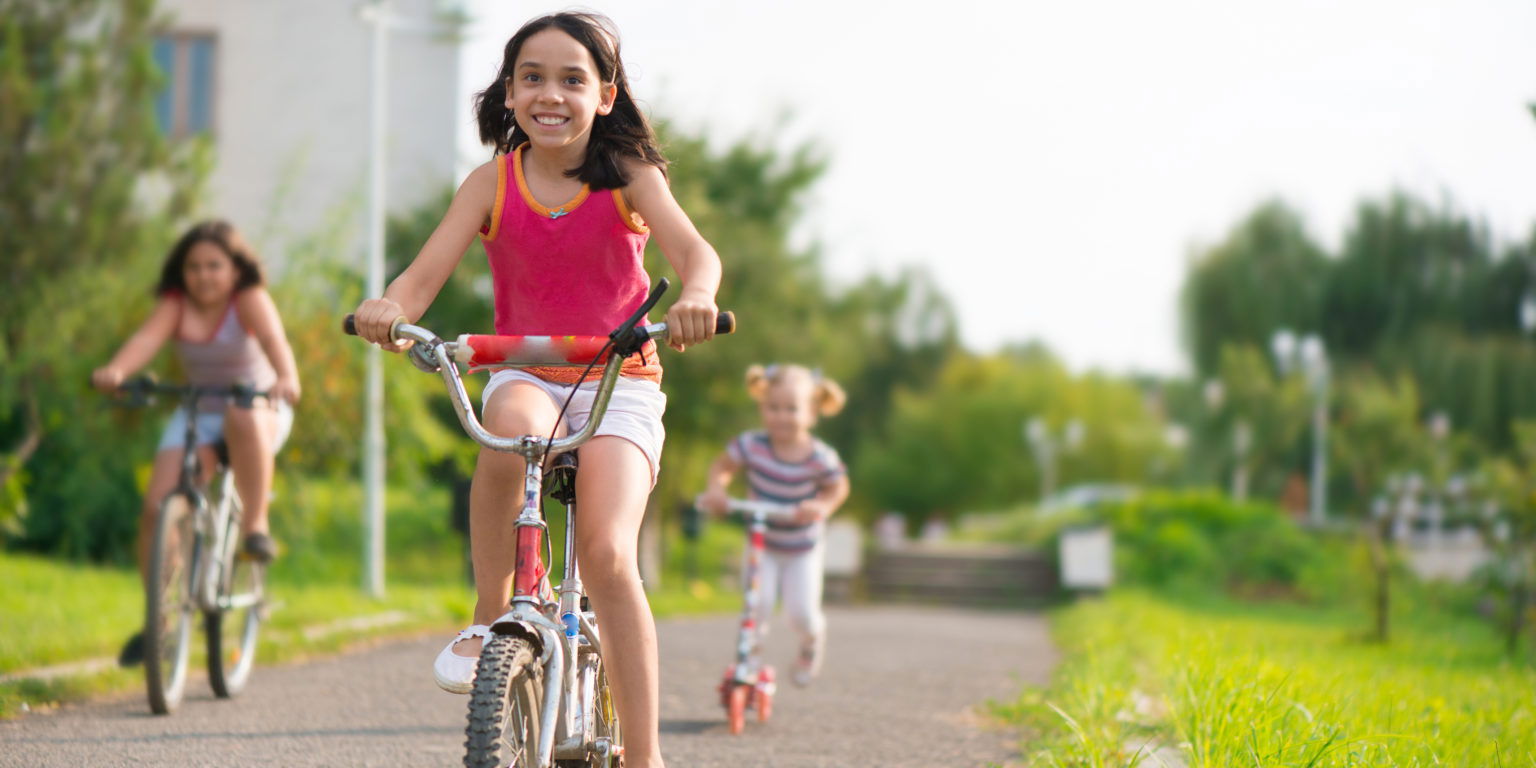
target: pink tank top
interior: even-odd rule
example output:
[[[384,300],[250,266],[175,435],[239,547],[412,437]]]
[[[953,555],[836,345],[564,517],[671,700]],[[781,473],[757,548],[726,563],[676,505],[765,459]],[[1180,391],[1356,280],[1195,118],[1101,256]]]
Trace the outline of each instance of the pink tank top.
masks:
[[[489,227],[481,232],[493,279],[496,333],[503,335],[607,335],[643,303],[651,284],[642,261],[648,230],[617,189],[593,192],[585,184],[575,198],[553,209],[541,205],[528,190],[520,160],[526,143],[510,154],[497,157],[498,187]],[[652,342],[642,352],[625,361],[622,371],[625,376],[660,381],[662,371]],[[545,380],[568,384],[579,380],[581,368],[539,367],[525,369]],[[602,372],[599,366],[587,378],[596,378]]]

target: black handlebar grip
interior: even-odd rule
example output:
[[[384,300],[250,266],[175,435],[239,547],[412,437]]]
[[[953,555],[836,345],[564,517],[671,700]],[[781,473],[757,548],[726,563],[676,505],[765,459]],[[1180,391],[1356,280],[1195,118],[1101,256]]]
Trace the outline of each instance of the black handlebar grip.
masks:
[[[357,336],[357,332],[354,314],[349,314],[345,316],[343,323],[343,330],[346,335]]]
[[[735,332],[737,327],[736,320],[734,313],[730,311],[722,311],[717,314],[717,321],[715,331],[716,334],[730,334]]]

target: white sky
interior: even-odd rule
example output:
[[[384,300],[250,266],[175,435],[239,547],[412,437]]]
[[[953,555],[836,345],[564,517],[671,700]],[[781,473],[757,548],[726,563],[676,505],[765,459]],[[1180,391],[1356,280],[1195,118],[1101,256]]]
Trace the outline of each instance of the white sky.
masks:
[[[587,6],[613,17],[621,32],[632,89],[652,113],[708,133],[717,145],[752,134],[789,146],[815,138],[832,159],[801,236],[823,242],[832,274],[842,280],[919,263],[931,270],[959,310],[963,339],[979,351],[1013,340],[1042,339],[1076,368],[1175,373],[1188,367],[1178,339],[1177,297],[1192,246],[1215,242],[1259,201],[1277,195],[1303,212],[1315,237],[1335,248],[1357,202],[1398,186],[1485,219],[1499,239],[1526,238],[1536,217],[1536,124],[1525,105],[1536,100],[1536,4],[1527,0],[1131,1],[1022,2],[1005,0],[854,2],[846,0],[612,0]],[[503,44],[523,21],[566,4],[470,0],[476,18],[463,54],[464,101],[493,78]],[[465,106],[463,150],[481,157]]]

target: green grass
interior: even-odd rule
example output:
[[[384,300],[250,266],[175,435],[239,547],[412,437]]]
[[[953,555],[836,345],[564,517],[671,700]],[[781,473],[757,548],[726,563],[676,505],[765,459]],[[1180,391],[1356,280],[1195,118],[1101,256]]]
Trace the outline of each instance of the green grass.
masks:
[[[142,623],[142,595],[135,571],[90,567],[33,556],[0,553],[0,616],[4,616],[4,628],[0,630],[0,675],[64,663],[115,656],[122,642]],[[339,584],[296,584],[278,579],[271,587],[276,606],[262,632],[259,659],[264,663],[291,661],[318,654],[334,653],[368,638],[427,630],[456,628],[470,614],[471,590],[457,582],[423,583],[390,583],[385,600],[370,599],[358,587]],[[30,680],[0,682],[0,717],[14,715],[24,704],[29,708],[46,707],[100,693],[141,686],[139,672],[114,669],[48,681]],[[390,614],[391,622],[355,630],[339,628],[336,623],[349,618]]]
[[[261,634],[260,663],[277,663],[337,652],[372,639],[424,631],[450,632],[461,628],[472,613],[474,594],[466,576],[463,539],[450,528],[445,491],[390,489],[387,525],[387,597],[377,601],[361,592],[361,496],[356,484],[312,481],[299,488],[281,490],[272,525],[284,552],[271,571],[270,594],[277,604]],[[125,567],[99,567],[35,556],[0,552],[0,675],[89,659],[114,658],[123,642],[142,622],[143,599],[136,571]],[[649,594],[656,616],[738,610],[741,598],[730,586],[743,533],[737,526],[711,525],[699,542],[672,544],[659,588]],[[108,692],[142,688],[141,671],[115,669],[45,681],[30,679],[0,683],[0,717]],[[357,630],[336,628],[345,619],[393,614],[389,623]],[[558,563],[563,522],[558,513],[551,516],[552,544]]]
[[[1289,604],[1243,605],[1222,599],[1172,599],[1132,591],[1078,604],[1055,615],[1057,639],[1066,656],[1050,689],[1025,692],[1017,701],[996,706],[997,713],[1023,729],[1025,752],[1034,766],[1157,766],[1156,745],[1196,768],[1239,766],[1536,766],[1536,673],[1527,657],[1509,658],[1495,633],[1482,623],[1444,615],[1411,615],[1399,621],[1393,641],[1385,646],[1361,640],[1366,618],[1359,613]]]

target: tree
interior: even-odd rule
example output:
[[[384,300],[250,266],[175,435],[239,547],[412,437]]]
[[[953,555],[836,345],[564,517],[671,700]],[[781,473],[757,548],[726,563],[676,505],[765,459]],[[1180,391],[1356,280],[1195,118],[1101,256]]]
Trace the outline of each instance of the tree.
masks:
[[[1217,375],[1224,345],[1243,344],[1268,350],[1271,335],[1279,328],[1310,332],[1319,328],[1321,301],[1329,268],[1326,254],[1310,239],[1298,214],[1276,201],[1260,205],[1219,245],[1195,256],[1182,292],[1183,334],[1196,371],[1203,376]]]
[[[1356,517],[1370,553],[1370,561],[1375,580],[1373,600],[1374,636],[1380,643],[1389,640],[1391,579],[1397,560],[1391,534],[1392,515],[1373,509],[1375,500],[1385,495],[1387,478],[1392,475],[1411,473],[1429,465],[1428,440],[1421,425],[1418,395],[1412,380],[1404,376],[1391,383],[1372,377],[1363,377],[1343,388],[1337,424],[1330,445],[1339,468],[1352,480],[1357,501]]]
[[[1273,333],[1280,329],[1321,334],[1335,370],[1373,370],[1390,377],[1405,372],[1415,380],[1425,403],[1447,412],[1457,425],[1497,451],[1513,448],[1509,426],[1515,419],[1536,417],[1536,397],[1524,383],[1536,375],[1536,349],[1521,333],[1521,306],[1528,296],[1536,295],[1536,238],[1496,248],[1483,225],[1448,206],[1434,207],[1398,192],[1360,204],[1339,253],[1330,257],[1306,237],[1296,216],[1275,202],[1258,207],[1222,244],[1197,255],[1183,289],[1184,332],[1196,370],[1204,377],[1216,374],[1223,345],[1246,343],[1265,350]]]
[[[1196,479],[1207,483],[1216,477],[1218,486],[1226,487],[1227,478],[1241,473],[1254,495],[1278,498],[1289,476],[1305,465],[1308,454],[1304,439],[1309,402],[1305,384],[1299,376],[1277,377],[1274,365],[1262,347],[1236,342],[1223,346],[1215,378],[1207,380],[1197,401],[1191,405],[1188,423],[1194,426],[1190,465]],[[1235,443],[1246,441],[1241,452]]]
[[[806,196],[827,165],[814,144],[783,150],[750,137],[713,153],[702,138],[685,136],[664,123],[658,127],[671,162],[669,180],[674,195],[721,257],[726,274],[716,303],[738,315],[738,334],[666,359],[664,387],[669,396],[664,467],[652,502],[662,511],[694,496],[701,486],[705,469],[730,436],[757,423],[757,413],[743,386],[743,373],[751,363],[796,362],[820,368],[843,384],[850,394],[848,411],[825,422],[819,431],[853,465],[867,437],[883,429],[894,391],[901,385],[928,381],[957,345],[953,308],[925,274],[911,270],[889,279],[871,278],[840,292],[825,282],[818,247],[794,248],[790,234],[804,207]],[[653,277],[673,274],[654,244],[647,253],[647,267]]]
[[[130,451],[91,450],[123,439],[86,385],[89,370],[105,358],[148,308],[154,268],[174,230],[200,199],[208,154],[203,142],[170,142],[157,124],[152,103],[165,78],[151,60],[151,36],[156,24],[151,0],[57,0],[45,3],[0,0],[0,179],[0,246],[8,275],[9,300],[0,303],[0,481],[0,518],[19,518],[24,504],[37,511],[22,526],[28,542],[77,554],[100,555],[119,550],[129,539],[138,501],[115,492],[132,485]]]
[[[949,519],[961,512],[1011,506],[1039,494],[1041,478],[1022,430],[1031,418],[1042,418],[1056,433],[1073,420],[1082,425],[1082,442],[1059,456],[1060,475],[1067,480],[1135,482],[1141,480],[1164,447],[1162,418],[1148,410],[1140,388],[1131,383],[1095,374],[1074,377],[1044,347],[1027,346],[988,356],[957,354],[941,369],[932,387],[898,390],[887,428],[878,436],[869,436],[861,450],[863,460],[852,480],[879,508],[899,511],[916,523],[933,513]]]
[[[1496,503],[1482,520],[1485,541],[1493,553],[1496,586],[1506,596],[1505,629],[1507,650],[1512,654],[1518,649],[1536,578],[1536,421],[1522,421],[1514,426],[1518,449],[1513,456],[1494,459],[1489,462],[1485,474]]]

